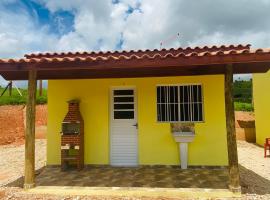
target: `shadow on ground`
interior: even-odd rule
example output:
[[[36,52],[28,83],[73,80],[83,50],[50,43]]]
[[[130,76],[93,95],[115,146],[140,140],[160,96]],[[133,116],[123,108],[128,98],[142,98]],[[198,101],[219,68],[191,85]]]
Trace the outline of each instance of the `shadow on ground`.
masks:
[[[22,189],[24,182],[24,176],[22,176],[13,181],[3,186],[8,187],[21,187]],[[35,171],[35,175],[36,177],[46,168],[45,166]]]
[[[240,182],[242,189],[242,193],[246,194],[247,193],[253,193],[261,195],[268,194],[270,194],[270,180],[267,179],[246,168],[241,165],[239,165],[240,175]]]

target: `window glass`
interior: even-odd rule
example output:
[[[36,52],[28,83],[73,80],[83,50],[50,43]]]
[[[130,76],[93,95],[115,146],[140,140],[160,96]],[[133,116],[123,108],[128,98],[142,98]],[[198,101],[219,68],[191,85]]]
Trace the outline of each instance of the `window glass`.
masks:
[[[133,102],[134,100],[134,98],[132,97],[114,97],[114,102]]]
[[[114,119],[134,119],[134,91],[132,90],[114,90],[113,93],[114,95],[113,100],[114,100],[113,105],[114,113],[113,111],[114,117],[113,115]]]
[[[114,104],[114,109],[134,109],[134,104]]]
[[[114,90],[114,95],[133,95],[133,92],[135,91],[131,90]]]
[[[158,86],[157,89],[157,120],[161,122],[198,122],[203,121],[203,114],[202,91],[202,86],[198,84],[190,85],[168,86]]]

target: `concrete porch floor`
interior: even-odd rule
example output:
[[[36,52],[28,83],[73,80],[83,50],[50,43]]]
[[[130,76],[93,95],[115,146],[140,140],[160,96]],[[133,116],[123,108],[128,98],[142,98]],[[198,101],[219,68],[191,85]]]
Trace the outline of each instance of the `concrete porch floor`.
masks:
[[[128,167],[95,166],[87,167],[80,171],[74,169],[70,169],[66,171],[61,171],[60,167],[45,167],[36,178],[36,186],[70,186],[77,187],[75,186],[92,187],[133,187],[168,188],[200,188],[223,189],[228,189],[228,174],[227,169],[203,169],[201,168],[182,170],[178,167],[164,166],[143,166],[134,168]]]

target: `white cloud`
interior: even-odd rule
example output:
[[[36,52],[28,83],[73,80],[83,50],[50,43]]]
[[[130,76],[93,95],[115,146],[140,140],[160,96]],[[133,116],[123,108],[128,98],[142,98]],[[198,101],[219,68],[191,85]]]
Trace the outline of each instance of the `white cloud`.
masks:
[[[58,36],[50,32],[47,26],[38,25],[35,13],[31,15],[24,7],[16,13],[4,8],[3,5],[9,2],[20,2],[17,0],[4,0],[0,2],[0,57],[19,57],[26,53],[41,51],[61,51],[114,50],[121,39],[123,39],[123,49],[136,49],[159,48],[160,42],[180,32],[180,40],[177,38],[165,44],[164,47],[170,48],[170,47],[224,44],[250,43],[256,47],[270,47],[270,25],[268,20],[270,17],[270,1],[264,0],[251,1],[249,0],[218,0],[214,1],[210,0],[199,1],[177,0],[120,0],[118,4],[113,4],[111,0],[102,0],[98,1],[94,0],[34,0],[41,3],[52,12],[56,12],[62,10],[71,12],[75,15],[74,22],[74,26],[71,32]],[[131,6],[133,8],[128,15],[127,12]]]
[[[21,9],[17,12],[6,10],[0,3],[0,42],[1,46],[0,51],[0,58],[21,57],[26,53],[34,51],[41,50],[51,49],[57,38],[53,35],[49,33],[46,26],[41,27],[37,27],[33,18],[34,17],[28,14],[25,9]]]
[[[76,14],[75,19],[75,31],[64,36],[60,39],[59,50],[85,49],[83,50],[95,49],[99,45],[101,50],[114,49],[121,33],[123,34],[123,49],[132,49],[159,48],[160,42],[180,32],[180,41],[178,38],[167,43],[164,47],[175,47],[193,45],[191,46],[213,44],[250,43],[257,47],[265,47],[270,46],[270,25],[266,19],[270,17],[269,8],[270,10],[270,1],[260,0],[252,2],[247,0],[240,0],[236,2],[233,0],[218,0],[214,2],[210,0],[206,0],[198,2],[183,0],[170,0],[166,1],[162,0],[123,0],[114,6],[109,0],[99,1],[90,0],[86,1],[79,0],[75,1],[61,1],[49,0],[43,3],[53,12],[60,9],[72,11]],[[138,4],[140,7],[127,16],[126,12],[129,6],[134,8],[138,8]]]
[[[60,10],[70,11],[75,15],[73,31],[62,35],[58,37],[48,31],[48,27],[44,26],[37,26],[35,22],[36,20],[23,9],[18,13],[10,12],[0,8],[0,41],[2,45],[0,52],[0,57],[9,57],[20,56],[26,52],[37,51],[45,51],[110,50],[114,50],[121,37],[123,37],[123,49],[134,49],[159,48],[160,42],[165,40],[170,37],[180,33],[180,37],[164,44],[166,48],[192,45],[190,46],[213,44],[250,43],[257,47],[265,47],[270,46],[270,25],[266,19],[270,17],[270,5],[269,1],[259,0],[255,2],[246,0],[240,0],[236,2],[233,0],[222,1],[218,0],[214,2],[210,0],[206,0],[198,2],[183,0],[120,0],[118,4],[112,4],[111,0],[103,0],[99,1],[91,0],[75,0],[71,1],[61,0],[34,0],[46,6],[52,12],[56,12]],[[126,14],[129,7],[135,8],[132,13]]]
[[[175,40],[167,43],[167,47],[188,46],[204,45],[213,44],[250,43],[257,47],[265,47],[270,46],[270,25],[266,19],[270,18],[270,1],[254,1],[242,0],[236,1],[230,0],[224,1],[220,0],[214,1],[208,0],[200,1],[174,0],[168,1],[158,0],[154,1],[150,0],[144,0],[141,4],[142,13],[132,13],[129,17],[125,26],[124,35],[125,42],[124,47],[129,48],[158,48],[159,42],[180,32],[180,41]]]
[[[82,0],[72,1],[53,1],[49,0],[47,1],[39,0],[39,2],[42,2],[51,12],[55,12],[59,10],[64,10],[72,12],[75,16],[74,25],[74,31],[70,32],[66,34],[61,37],[56,45],[55,49],[58,51],[75,51],[82,50],[80,51],[91,50],[114,50],[121,37],[121,33],[123,29],[125,13],[128,7],[125,3],[118,4],[114,4],[109,0],[98,1],[90,0],[86,1]]]

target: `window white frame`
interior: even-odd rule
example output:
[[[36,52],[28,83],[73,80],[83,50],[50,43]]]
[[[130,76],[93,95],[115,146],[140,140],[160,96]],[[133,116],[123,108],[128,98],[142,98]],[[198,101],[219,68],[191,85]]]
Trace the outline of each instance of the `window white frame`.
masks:
[[[202,83],[183,83],[179,84],[160,84],[156,85],[156,91],[155,89],[156,95],[156,119],[157,123],[178,123],[176,122],[185,123],[201,123],[205,122],[204,104],[204,88]],[[202,120],[194,121],[172,121],[174,120],[159,121],[158,116],[158,110],[157,108],[159,103],[158,102],[157,96],[158,96],[157,92],[157,88],[161,86],[166,86],[170,87],[171,86],[175,86],[179,88],[179,86],[195,86],[193,85],[197,85],[201,86],[201,98],[202,98],[201,102],[196,102],[202,104]],[[179,113],[180,115],[180,109],[178,106]],[[180,95],[179,92],[179,90],[178,91],[178,95]],[[194,103],[196,103],[195,101]],[[179,104],[180,106],[180,103]],[[169,104],[168,105],[169,107]]]

